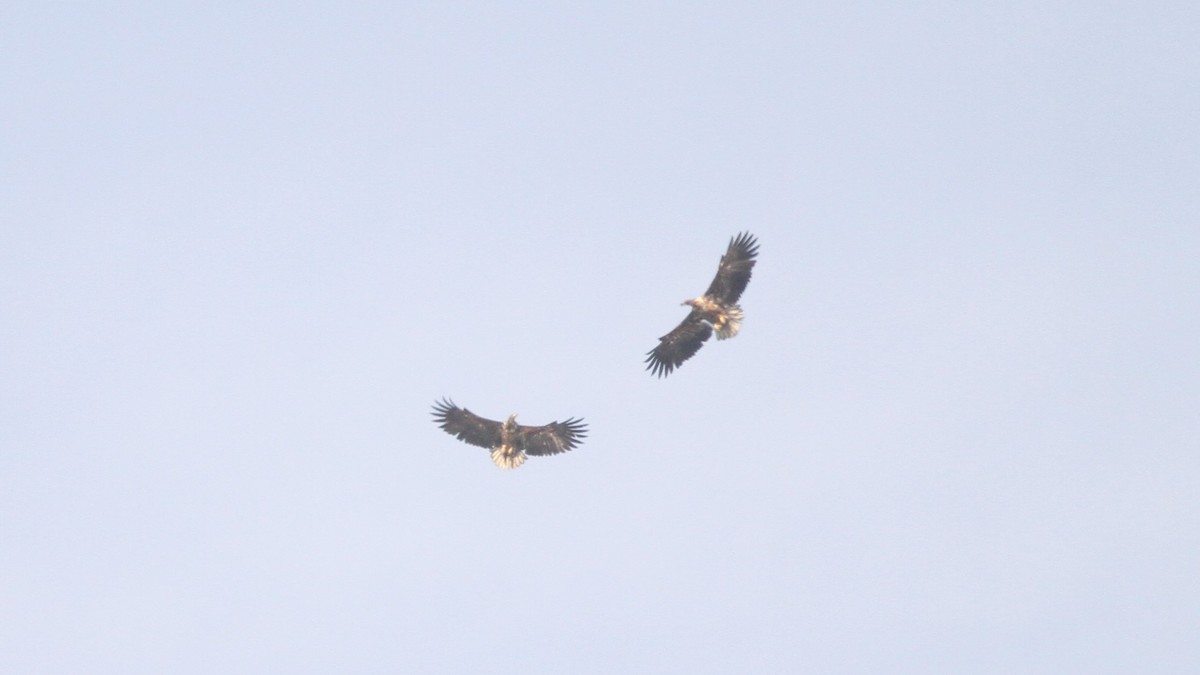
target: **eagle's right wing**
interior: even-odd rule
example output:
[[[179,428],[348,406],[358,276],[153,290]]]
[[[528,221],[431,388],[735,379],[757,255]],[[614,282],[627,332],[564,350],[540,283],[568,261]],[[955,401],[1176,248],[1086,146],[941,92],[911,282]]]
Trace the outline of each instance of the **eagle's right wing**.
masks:
[[[448,433],[467,443],[481,447],[490,448],[500,444],[502,439],[500,422],[486,419],[472,413],[468,409],[458,407],[451,401],[444,399],[434,404],[434,420],[444,430]]]
[[[664,377],[696,353],[713,332],[709,323],[700,319],[697,313],[692,312],[674,330],[660,338],[660,343],[648,353],[646,361],[648,371],[659,377]]]

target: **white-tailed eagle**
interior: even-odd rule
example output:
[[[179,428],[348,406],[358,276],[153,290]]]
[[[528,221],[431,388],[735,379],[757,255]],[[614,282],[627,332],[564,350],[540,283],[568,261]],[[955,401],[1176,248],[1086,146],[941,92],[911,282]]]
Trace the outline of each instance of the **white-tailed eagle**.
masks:
[[[490,449],[493,462],[500,468],[513,469],[524,463],[527,455],[537,456],[558,454],[574,449],[586,434],[587,429],[582,419],[570,418],[563,422],[555,422],[542,426],[526,426],[515,423],[516,413],[512,414],[503,422],[486,419],[457,406],[450,400],[445,399],[434,403],[434,420],[446,432],[469,444]]]
[[[732,338],[739,332],[744,312],[736,303],[750,280],[758,251],[757,239],[746,231],[731,239],[726,252],[721,258],[716,275],[705,294],[681,303],[692,307],[691,313],[674,329],[660,338],[659,344],[647,354],[647,370],[659,377],[666,376],[695,354],[715,330],[718,340]]]

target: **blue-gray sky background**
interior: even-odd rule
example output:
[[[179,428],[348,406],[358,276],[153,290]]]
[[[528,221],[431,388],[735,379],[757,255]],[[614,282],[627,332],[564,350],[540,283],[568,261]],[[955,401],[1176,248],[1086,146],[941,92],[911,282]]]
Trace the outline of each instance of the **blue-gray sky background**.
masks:
[[[0,670],[7,672],[349,672],[642,673],[825,672],[1197,672],[1200,664],[1200,7],[1193,3],[746,3],[16,3],[0,19],[0,444]],[[685,315],[679,301],[703,292],[730,237],[743,229],[759,235],[762,256],[743,301],[748,321],[737,340],[710,344],[669,379],[643,372],[643,354]],[[592,431],[582,448],[505,473],[430,422],[430,405],[442,395],[492,418],[518,412],[527,424],[583,415]]]

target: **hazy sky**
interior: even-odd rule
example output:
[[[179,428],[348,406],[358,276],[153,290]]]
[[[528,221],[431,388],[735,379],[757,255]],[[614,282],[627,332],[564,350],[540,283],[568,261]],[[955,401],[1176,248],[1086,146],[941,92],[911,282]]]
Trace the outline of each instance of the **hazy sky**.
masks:
[[[0,31],[0,671],[17,673],[881,673],[1200,673],[1200,4],[1045,2],[969,3],[6,3]],[[747,322],[737,339],[709,345],[667,379],[644,372],[643,355],[687,313],[678,303],[703,292],[731,235],[746,229],[761,239],[760,261],[743,299]],[[482,415],[538,423],[582,415],[592,429],[583,447],[506,472],[432,424],[431,403],[444,395]]]

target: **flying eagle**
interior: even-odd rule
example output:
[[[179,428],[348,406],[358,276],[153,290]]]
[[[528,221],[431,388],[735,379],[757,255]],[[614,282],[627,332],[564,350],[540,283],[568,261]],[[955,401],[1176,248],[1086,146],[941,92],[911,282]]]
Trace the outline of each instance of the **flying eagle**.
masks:
[[[731,239],[726,252],[722,257],[715,277],[704,295],[681,303],[692,307],[691,313],[674,329],[660,338],[659,344],[647,354],[647,370],[659,377],[666,376],[695,354],[715,330],[718,340],[732,338],[739,332],[744,312],[736,303],[750,280],[758,250],[758,245],[754,236],[745,231]]]
[[[537,456],[558,454],[573,449],[586,434],[587,429],[582,419],[570,418],[563,422],[555,422],[542,426],[526,426],[515,423],[516,413],[511,415],[503,422],[486,419],[457,406],[450,400],[445,399],[434,403],[434,420],[446,432],[469,444],[490,449],[493,462],[500,468],[513,469],[524,463],[527,454]]]

